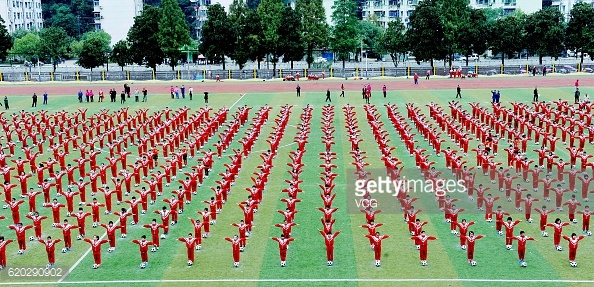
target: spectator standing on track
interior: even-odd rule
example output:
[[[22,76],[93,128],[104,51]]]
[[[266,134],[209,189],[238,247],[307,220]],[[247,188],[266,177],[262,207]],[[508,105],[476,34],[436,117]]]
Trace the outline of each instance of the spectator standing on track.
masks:
[[[417,85],[418,85],[418,81],[419,77],[417,73],[415,73],[413,77],[414,81],[414,84]]]
[[[173,86],[172,85],[170,89],[171,99],[174,99],[174,94],[175,90]]]
[[[86,102],[88,103],[90,99],[90,95],[89,90],[86,90],[85,95]]]
[[[386,84],[385,86],[384,84],[382,90],[384,98],[386,98],[387,92]]]
[[[181,94],[183,99],[185,99],[185,85],[182,85],[181,88]]]
[[[125,91],[122,91],[121,96],[120,94],[121,98],[121,104],[124,104],[126,100],[126,96]]]
[[[330,90],[328,88],[326,92],[326,97],[325,102],[329,102],[327,101],[331,102],[330,94]]]
[[[537,70],[536,66],[533,66],[532,71],[533,76],[536,76]]]
[[[94,102],[94,94],[91,89],[89,93],[90,97],[90,102]]]
[[[462,98],[461,95],[461,87],[458,85],[456,89],[457,93],[456,94],[456,98]]]
[[[80,103],[82,103],[83,99],[83,94],[82,90],[79,90],[78,95],[79,104]]]
[[[208,91],[205,91],[204,94],[204,98],[205,104],[208,104],[209,95]]]
[[[345,97],[344,88],[344,84],[341,84],[341,93],[339,97]]]
[[[301,87],[300,89],[299,83],[296,88],[296,91],[297,97],[300,97]]]
[[[193,87],[190,87],[189,90],[189,100],[192,100],[193,96]]]
[[[47,92],[44,92],[43,97],[43,105],[47,105],[48,97],[48,96]]]
[[[427,70],[426,73],[426,80],[429,80],[430,78],[431,71],[429,70]]]
[[[142,91],[143,93],[143,100],[141,101],[146,102],[147,100],[147,96],[148,92],[145,86]]]
[[[543,65],[542,70],[542,75],[545,76],[546,76],[547,71],[546,66]]]
[[[179,89],[176,85],[174,92],[175,94],[175,98],[178,99],[179,99]]]
[[[135,89],[135,102],[139,102],[139,90],[137,89]]]
[[[37,96],[35,92],[32,97],[32,107],[36,107],[37,103]]]
[[[588,94],[586,93],[584,97],[584,101],[587,105],[588,104],[590,103],[590,99]]]
[[[362,89],[362,98],[365,99],[366,97],[366,86],[364,85]]]
[[[100,90],[98,94],[99,97],[98,102],[103,102],[104,97],[104,93],[103,90]]]
[[[576,90],[574,94],[575,105],[576,104],[580,103],[579,102],[580,92],[578,87],[577,89],[577,81],[576,84]]]
[[[535,87],[533,96],[533,102],[538,102],[538,98],[539,98],[537,87]]]
[[[5,110],[8,110],[9,108],[9,104],[7,96],[4,97],[4,102]]]
[[[579,85],[579,80],[580,79],[576,80],[575,84],[574,84],[576,91],[578,91]]]

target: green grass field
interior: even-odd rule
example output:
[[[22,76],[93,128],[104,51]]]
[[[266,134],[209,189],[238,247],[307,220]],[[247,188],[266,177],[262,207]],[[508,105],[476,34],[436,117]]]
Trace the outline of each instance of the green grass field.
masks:
[[[392,236],[383,243],[382,267],[376,267],[365,234],[363,214],[351,214],[347,212],[347,183],[353,169],[343,110],[339,108],[348,103],[355,105],[363,142],[359,146],[367,153],[370,170],[383,168],[380,154],[366,119],[359,92],[347,92],[345,99],[334,96],[332,104],[336,105],[334,119],[337,174],[334,205],[339,208],[334,229],[342,231],[336,241],[334,266],[326,266],[324,242],[319,233],[321,212],[316,209],[322,205],[319,195],[320,171],[318,153],[325,149],[321,141],[321,107],[324,103],[324,93],[303,92],[301,98],[295,98],[293,93],[272,93],[250,94],[248,90],[242,99],[235,94],[214,94],[209,103],[215,110],[223,106],[232,106],[231,115],[239,105],[251,106],[250,123],[256,109],[266,103],[275,108],[269,113],[272,120],[278,114],[280,105],[294,104],[291,117],[274,164],[259,212],[255,214],[255,226],[246,250],[241,255],[241,267],[233,268],[230,244],[222,238],[238,233],[230,224],[244,217],[236,204],[247,197],[245,188],[251,186],[251,174],[261,162],[258,152],[269,148],[265,140],[275,123],[270,121],[264,126],[251,154],[244,162],[229,199],[215,226],[211,226],[211,236],[205,239],[192,267],[187,267],[185,245],[175,239],[193,231],[187,217],[197,218],[195,211],[203,209],[206,205],[198,202],[211,197],[210,189],[220,177],[210,176],[192,202],[156,253],[150,253],[150,266],[143,270],[138,267],[140,262],[138,248],[131,240],[149,232],[138,225],[128,227],[128,239],[117,238],[117,250],[113,253],[103,252],[103,264],[99,270],[92,269],[93,260],[87,243],[75,241],[72,251],[62,255],[57,249],[57,267],[63,268],[62,277],[13,277],[6,270],[0,271],[0,284],[58,285],[58,282],[86,286],[188,286],[195,285],[224,286],[405,286],[409,285],[432,286],[535,286],[591,286],[594,281],[594,240],[589,237],[582,241],[578,253],[579,268],[570,268],[567,261],[567,243],[563,241],[564,252],[553,250],[552,237],[540,237],[537,223],[522,222],[515,231],[524,230],[539,241],[529,243],[526,257],[528,268],[519,268],[516,250],[506,251],[503,237],[495,235],[494,223],[485,223],[482,213],[473,208],[459,217],[478,222],[470,229],[487,237],[477,242],[475,256],[478,266],[472,268],[466,261],[466,252],[458,248],[458,238],[449,232],[449,224],[444,223],[442,214],[421,212],[418,218],[429,223],[424,230],[440,239],[429,244],[429,267],[420,266],[417,252],[411,240],[401,214],[378,214],[376,220],[385,224],[378,231]],[[303,172],[299,204],[292,235],[297,240],[290,245],[287,268],[279,267],[278,246],[268,237],[280,235],[280,229],[272,226],[282,221],[282,216],[275,211],[286,207],[279,199],[286,196],[279,191],[287,187],[289,151],[297,147],[292,142],[303,106],[309,103],[314,107],[309,143],[303,161],[306,165]],[[406,168],[414,168],[414,159],[410,157],[386,115],[385,102],[397,103],[402,116],[406,115],[404,103],[415,102],[428,117],[428,110],[423,104],[434,102],[445,108],[454,96],[451,90],[424,90],[420,91],[390,91],[386,99],[374,94],[372,101],[377,107],[395,150],[391,153],[400,159]],[[24,255],[16,255],[17,243],[7,247],[8,267],[43,267],[47,263],[45,250],[40,243],[30,242]],[[119,103],[104,103],[78,104],[75,97],[53,95],[48,106],[39,105],[38,109],[74,111],[82,106],[89,108],[88,115],[104,108],[114,110],[120,107]],[[168,95],[151,95],[148,103],[130,103],[131,110],[148,107],[153,111],[166,106],[177,108],[185,105],[195,108],[203,105],[203,101],[171,100]],[[469,102],[481,102],[481,106],[489,106],[490,94],[488,90],[467,90],[463,91],[463,107],[470,112]],[[539,89],[542,100],[572,99],[572,87]],[[502,102],[531,100],[532,89],[502,90]],[[32,112],[29,97],[11,97],[11,112],[23,109]],[[142,224],[159,217],[151,211],[163,207],[162,196],[141,219]],[[45,220],[44,236],[62,237],[60,230],[51,228],[49,220]],[[14,239],[14,232],[4,227],[10,223],[8,219],[0,222],[0,234]],[[514,218],[522,219],[510,203],[498,200]],[[222,172],[229,159],[215,160],[214,173]],[[249,125],[245,125],[239,132],[230,148],[240,148],[239,140]],[[564,228],[564,234],[581,233],[580,226],[572,225]],[[104,228],[91,229],[88,220],[87,234],[103,235]],[[568,152],[559,143],[557,154],[569,161]],[[530,141],[528,157],[536,160],[535,144]],[[567,213],[557,212],[548,217],[551,221],[558,216],[567,221]],[[440,168],[445,166],[443,157],[430,157]],[[441,135],[446,141],[441,147],[456,146],[446,135]],[[459,206],[473,206],[464,195]],[[116,216],[102,216],[102,221],[115,220]],[[502,150],[496,161],[506,162]],[[417,136],[421,146],[428,149],[429,145]],[[68,162],[80,154],[72,150]],[[10,210],[0,210],[0,215],[10,216]],[[165,195],[178,186],[165,187]],[[592,155],[594,149],[590,144],[585,150]],[[470,153],[466,160],[474,163],[474,157]],[[42,215],[52,216],[48,210],[42,209]],[[216,134],[207,145],[211,146],[217,139]],[[27,207],[26,203],[20,208],[23,214]],[[477,141],[471,141],[471,148],[477,146]],[[494,184],[490,192],[498,194]],[[527,280],[522,283],[505,280]],[[423,209],[424,202],[415,207]],[[583,94],[589,87],[582,87]],[[506,146],[502,140],[500,149]]]

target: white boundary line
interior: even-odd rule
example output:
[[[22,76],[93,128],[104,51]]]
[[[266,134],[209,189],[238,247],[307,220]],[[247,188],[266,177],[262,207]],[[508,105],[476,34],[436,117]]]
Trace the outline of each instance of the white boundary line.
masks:
[[[304,279],[177,279],[167,280],[169,279],[157,280],[127,280],[85,281],[31,282],[0,282],[0,285],[39,285],[62,284],[106,284],[129,283],[219,283],[227,282],[232,283],[244,283],[273,282],[282,283],[286,282],[290,283],[299,282],[306,283],[329,282],[337,283],[340,282],[359,282],[364,283],[368,282],[391,283],[414,282],[450,282],[454,283],[461,282],[468,282],[483,283],[487,282],[508,283],[594,283],[594,280],[575,280],[553,279],[549,280],[545,279],[522,279],[518,280],[506,279],[467,279],[445,278],[430,278],[422,279],[404,278],[400,279],[396,278],[379,279],[365,278],[356,278],[350,279],[346,278],[328,279],[329,278],[317,279],[308,278]]]
[[[243,95],[239,97],[240,98],[227,109],[230,110],[239,102],[239,101],[243,99],[243,98],[246,94],[244,93]]]

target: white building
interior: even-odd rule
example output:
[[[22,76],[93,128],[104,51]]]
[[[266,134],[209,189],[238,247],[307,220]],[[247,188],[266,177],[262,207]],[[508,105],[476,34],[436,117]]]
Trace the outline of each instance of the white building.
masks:
[[[102,30],[111,35],[111,45],[112,45],[121,40],[126,39],[128,31],[133,26],[135,17],[141,14],[143,7],[143,0],[94,0],[94,7],[93,14],[95,30]]]
[[[0,0],[0,15],[4,21],[8,32],[11,33],[18,29],[32,30],[33,29],[39,30],[43,28],[43,24],[41,0]]]
[[[407,26],[409,26],[409,18],[412,13],[421,0],[368,0],[363,6],[362,16],[364,20],[374,16],[379,22],[381,26],[386,27],[388,22],[398,20],[402,21]],[[542,1],[538,0],[471,0],[470,5],[475,8],[502,8],[504,15],[510,14],[519,9],[520,10],[526,13],[532,13],[541,9],[542,7]]]
[[[553,0],[552,3],[551,7],[553,7],[559,9],[564,16],[566,21],[569,21],[570,15],[571,10],[576,3],[583,2],[587,3],[593,6],[594,8],[594,0]]]

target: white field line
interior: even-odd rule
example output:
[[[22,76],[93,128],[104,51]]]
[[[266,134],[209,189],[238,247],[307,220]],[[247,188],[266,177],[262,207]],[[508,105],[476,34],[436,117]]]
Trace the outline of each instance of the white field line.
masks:
[[[545,279],[522,279],[518,280],[506,279],[467,279],[445,278],[426,278],[422,279],[404,278],[400,279],[396,278],[378,279],[355,278],[351,279],[333,279],[323,278],[315,279],[310,278],[306,279],[187,279],[169,280],[165,279],[161,280],[134,280],[78,281],[58,281],[57,284],[98,284],[155,283],[222,283],[226,282],[233,283],[254,283],[263,282],[292,283],[297,282],[306,283],[329,282],[335,283],[342,282],[357,282],[364,283],[368,282],[389,283],[416,282],[448,282],[455,283],[459,282],[482,283],[490,282],[505,283],[584,283],[593,284],[594,280],[575,280],[553,279],[549,280]],[[45,285],[56,284],[56,282],[46,281],[48,282],[0,282],[0,285]]]

